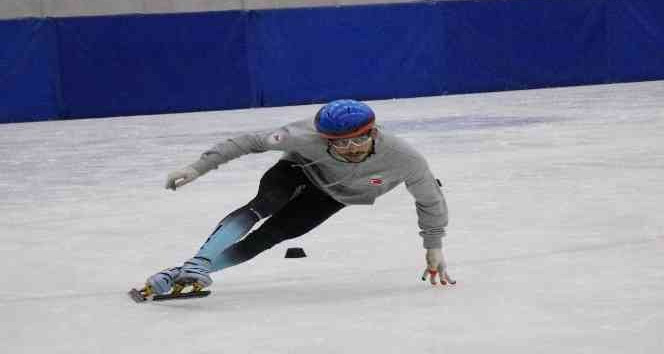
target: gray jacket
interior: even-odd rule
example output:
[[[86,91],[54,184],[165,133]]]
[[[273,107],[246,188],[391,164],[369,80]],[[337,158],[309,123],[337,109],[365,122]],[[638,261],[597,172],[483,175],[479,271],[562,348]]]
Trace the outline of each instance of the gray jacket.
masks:
[[[342,162],[334,158],[327,152],[328,146],[326,140],[317,134],[311,118],[286,125],[276,130],[247,134],[221,142],[202,154],[201,158],[190,166],[202,174],[206,173],[222,164],[246,154],[270,151],[284,151],[283,159],[298,163],[312,182],[336,200],[346,205],[361,204],[373,204],[376,198],[386,193],[403,182],[414,198],[420,231],[425,249],[441,247],[441,239],[445,234],[448,217],[446,202],[436,180],[432,174],[424,157],[403,140],[393,135],[379,131],[375,140],[374,153],[361,163],[352,163]]]

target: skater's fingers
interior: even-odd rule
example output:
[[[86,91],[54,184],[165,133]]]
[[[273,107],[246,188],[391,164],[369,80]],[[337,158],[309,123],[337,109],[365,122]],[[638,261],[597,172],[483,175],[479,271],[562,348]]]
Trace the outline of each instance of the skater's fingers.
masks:
[[[167,181],[166,185],[167,189],[172,189],[174,190],[194,180],[200,176],[200,173],[191,167],[189,167],[170,173],[167,177]]]
[[[439,276],[439,272],[436,270],[428,269],[430,283],[433,285],[437,285],[437,279]]]
[[[432,270],[427,268],[424,271],[421,277],[421,281],[428,281],[433,285],[437,285],[439,279],[441,284],[441,285],[452,284],[456,284],[456,281],[449,276],[446,271],[441,272],[436,270]]]
[[[423,281],[426,281],[428,277],[429,274],[428,269],[425,269],[421,277],[422,282]]]
[[[455,285],[456,284],[456,280],[452,279],[446,271],[444,272],[442,277],[445,281],[451,285]]]
[[[440,263],[437,268],[438,273],[441,285],[447,285],[446,272],[446,267],[441,263]]]
[[[176,187],[177,188],[178,188],[188,183],[189,182],[186,178],[183,178],[176,180],[174,184],[174,191]]]
[[[427,268],[424,271],[421,278],[422,281],[426,281],[429,280],[432,285],[436,285],[437,284],[436,279],[437,275],[437,271],[433,270],[431,270]]]
[[[184,178],[170,178],[167,180],[166,187],[168,189],[172,190],[176,191],[175,190],[183,185]]]

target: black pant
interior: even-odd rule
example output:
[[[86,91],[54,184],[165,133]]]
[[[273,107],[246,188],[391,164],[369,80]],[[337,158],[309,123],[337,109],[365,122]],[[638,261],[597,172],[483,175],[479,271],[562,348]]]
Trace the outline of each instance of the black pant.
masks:
[[[243,239],[232,245],[223,252],[222,256],[230,266],[247,261],[262,252],[285,240],[299,237],[317,226],[345,206],[337,201],[311,183],[302,170],[292,162],[280,160],[263,175],[260,182],[258,193],[255,198],[239,210],[251,209],[262,218],[269,217],[259,228],[251,232]]]

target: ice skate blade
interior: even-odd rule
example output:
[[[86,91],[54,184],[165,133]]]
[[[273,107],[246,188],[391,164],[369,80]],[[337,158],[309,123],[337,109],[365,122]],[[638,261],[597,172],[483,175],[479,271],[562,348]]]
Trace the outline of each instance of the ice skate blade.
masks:
[[[152,301],[163,301],[179,299],[183,299],[200,298],[205,297],[211,294],[211,291],[207,290],[200,290],[202,291],[197,291],[183,292],[175,294],[154,295],[152,298]]]
[[[133,300],[137,303],[142,303],[147,301],[148,299],[145,295],[138,290],[134,288],[132,288],[128,293],[128,294],[132,300]]]
[[[176,292],[172,292],[168,294],[153,294],[150,288],[146,288],[139,290],[132,288],[128,293],[131,299],[137,303],[144,303],[150,301],[165,301],[169,300],[182,299],[201,298],[210,295],[211,291],[207,290],[202,290],[198,286],[194,286],[193,290],[185,292],[182,292],[182,289],[174,289],[180,291]]]

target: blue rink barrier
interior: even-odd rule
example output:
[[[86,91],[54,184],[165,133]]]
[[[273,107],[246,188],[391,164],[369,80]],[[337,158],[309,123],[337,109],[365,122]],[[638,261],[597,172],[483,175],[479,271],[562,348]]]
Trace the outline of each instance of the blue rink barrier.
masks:
[[[606,16],[608,77],[611,82],[641,81],[645,80],[664,79],[664,0],[612,0],[607,2],[607,11]]]
[[[447,30],[445,38],[445,48],[450,55],[446,56],[446,69],[445,78],[449,93],[460,93],[524,89],[609,82],[606,59],[607,49],[605,12],[606,2],[594,0],[566,0],[562,1],[509,1],[451,2],[442,7]]]
[[[11,20],[0,21],[0,123],[24,121],[168,113],[316,103],[344,97],[366,100],[647,80],[664,79],[664,0],[510,0],[506,1],[454,1],[355,6],[156,15],[129,15]]]
[[[249,107],[251,94],[248,76],[246,41],[247,14],[243,12],[231,11],[211,13],[163,15],[153,16],[122,16],[63,18],[55,20],[59,37],[59,49],[61,60],[63,104],[61,115],[67,118],[98,117],[227,109]]]
[[[252,65],[256,71],[257,105],[267,106],[314,103],[339,98],[377,99],[384,98],[436,95],[443,93],[445,82],[444,24],[438,3],[377,6],[357,6],[351,7],[257,11],[250,27],[251,48],[261,48]]]
[[[51,21],[39,19],[0,21],[0,123],[36,121],[59,117],[59,81],[58,60],[54,27]]]

